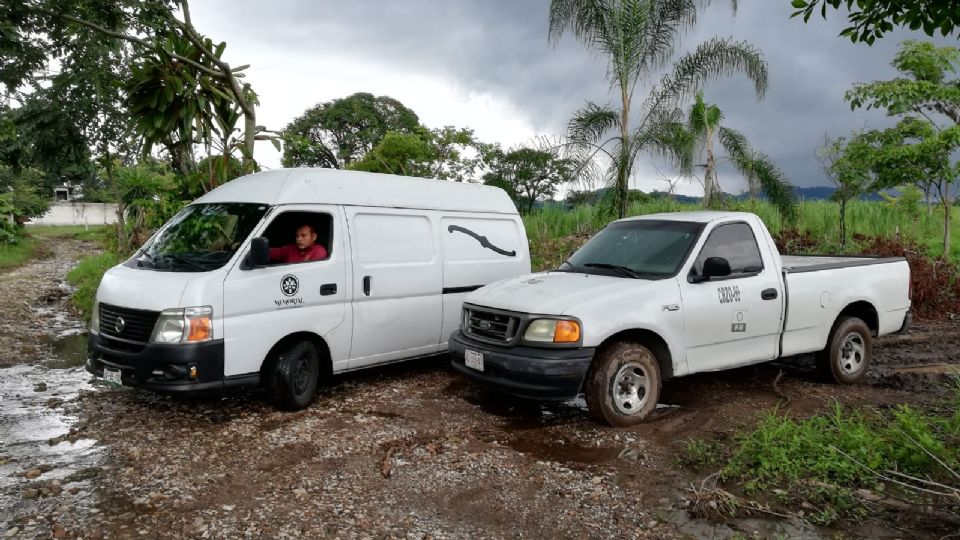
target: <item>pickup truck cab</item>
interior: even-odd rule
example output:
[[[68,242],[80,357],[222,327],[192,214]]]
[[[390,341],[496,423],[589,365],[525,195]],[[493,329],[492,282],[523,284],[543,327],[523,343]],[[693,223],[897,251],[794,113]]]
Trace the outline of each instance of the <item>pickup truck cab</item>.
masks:
[[[754,214],[727,212],[689,212],[645,216],[614,221],[592,238],[557,269],[499,281],[475,291],[465,298],[460,329],[449,340],[453,367],[468,378],[520,396],[543,399],[569,399],[584,391],[589,410],[598,421],[620,427],[640,422],[655,408],[663,380],[695,373],[727,369],[805,353],[817,352],[818,371],[838,383],[856,383],[864,378],[871,360],[873,337],[903,330],[910,322],[910,270],[904,258],[781,256],[763,222]]]

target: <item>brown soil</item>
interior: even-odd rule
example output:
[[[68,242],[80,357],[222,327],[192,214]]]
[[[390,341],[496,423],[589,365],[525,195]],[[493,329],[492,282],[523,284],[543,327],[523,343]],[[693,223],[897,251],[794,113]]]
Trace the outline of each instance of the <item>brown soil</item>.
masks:
[[[705,476],[678,464],[685,439],[726,437],[772,407],[801,417],[823,411],[836,401],[856,407],[931,402],[947,394],[952,376],[948,370],[923,368],[928,365],[960,365],[960,335],[954,323],[922,324],[908,334],[878,341],[869,385],[841,386],[816,382],[810,358],[676,379],[665,384],[660,407],[650,421],[632,428],[614,429],[594,424],[582,403],[548,404],[525,401],[478,388],[453,373],[441,356],[334,378],[307,410],[296,413],[277,412],[256,392],[192,399],[173,398],[135,390],[99,388],[70,403],[83,417],[75,436],[98,438],[110,457],[96,475],[99,513],[64,521],[66,536],[125,538],[444,537],[655,538],[726,537],[735,533],[750,537],[832,537],[836,531],[819,530],[797,521],[753,519],[712,523],[690,519],[686,512],[691,485]],[[923,532],[905,533],[882,521],[842,530],[846,537],[923,537]],[[40,517],[24,514],[8,521],[9,528]]]

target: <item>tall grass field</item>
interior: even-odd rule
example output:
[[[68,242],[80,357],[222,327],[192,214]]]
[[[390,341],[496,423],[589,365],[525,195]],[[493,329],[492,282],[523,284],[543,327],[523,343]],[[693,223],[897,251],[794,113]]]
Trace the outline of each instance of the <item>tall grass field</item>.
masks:
[[[602,228],[615,218],[599,206],[581,206],[569,210],[555,207],[535,211],[524,218],[527,233],[530,243],[533,266],[537,270],[551,267],[561,262],[589,236]],[[942,232],[943,228],[942,208],[934,206],[930,213],[925,209],[906,211],[883,202],[853,201],[847,204],[847,218],[848,244],[855,233],[892,238],[898,235],[902,239],[916,242],[926,246],[928,255],[939,257],[943,252]],[[727,209],[733,211],[745,211],[757,214],[774,235],[787,227],[810,233],[821,244],[823,252],[836,253],[840,252],[839,231],[839,205],[830,201],[804,201],[799,204],[796,222],[791,225],[786,225],[774,207],[765,201],[737,201],[728,203]],[[669,212],[702,210],[698,204],[685,204],[667,199],[634,203],[627,213],[632,216]],[[960,263],[960,208],[954,207],[951,226],[951,260]]]

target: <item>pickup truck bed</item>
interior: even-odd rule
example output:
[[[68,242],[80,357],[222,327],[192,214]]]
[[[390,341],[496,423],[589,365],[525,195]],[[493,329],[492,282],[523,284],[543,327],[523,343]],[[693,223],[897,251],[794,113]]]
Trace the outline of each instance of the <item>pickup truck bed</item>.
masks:
[[[829,256],[821,255],[797,256],[783,255],[781,256],[783,272],[788,273],[796,273],[872,265],[904,261],[902,257],[851,256]]]

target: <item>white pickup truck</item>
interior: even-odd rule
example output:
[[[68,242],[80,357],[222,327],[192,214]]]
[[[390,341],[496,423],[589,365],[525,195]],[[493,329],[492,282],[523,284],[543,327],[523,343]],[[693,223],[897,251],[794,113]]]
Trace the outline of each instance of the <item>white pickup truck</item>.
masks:
[[[727,212],[692,212],[651,215],[620,220],[608,225],[555,270],[502,280],[477,290],[465,299],[460,330],[449,339],[453,368],[469,378],[519,396],[541,399],[569,399],[584,391],[589,410],[597,420],[617,427],[639,423],[655,408],[663,380],[695,373],[727,369],[815,351],[819,373],[839,383],[855,383],[864,378],[871,360],[873,337],[904,330],[910,324],[911,289],[908,263],[902,258],[801,256],[781,256],[763,222],[754,214]]]

